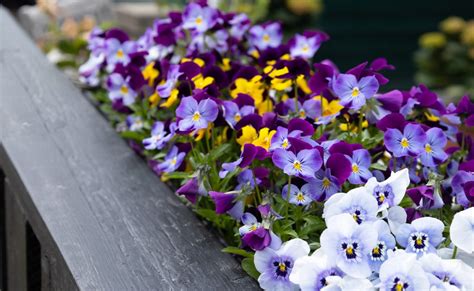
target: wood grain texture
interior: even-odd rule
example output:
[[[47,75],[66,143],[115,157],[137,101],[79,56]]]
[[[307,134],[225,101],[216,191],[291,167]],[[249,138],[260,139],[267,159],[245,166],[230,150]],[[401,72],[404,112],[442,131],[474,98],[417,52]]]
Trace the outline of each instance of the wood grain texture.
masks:
[[[222,247],[218,240],[147,167],[133,152],[66,77],[50,64],[5,10],[0,8],[0,164],[14,187],[18,187],[19,199],[31,224],[41,243],[49,240],[48,251],[60,254],[59,260],[63,260],[80,290],[248,290],[257,288],[256,282],[245,274],[232,257],[219,251]],[[51,285],[55,273],[50,269]]]

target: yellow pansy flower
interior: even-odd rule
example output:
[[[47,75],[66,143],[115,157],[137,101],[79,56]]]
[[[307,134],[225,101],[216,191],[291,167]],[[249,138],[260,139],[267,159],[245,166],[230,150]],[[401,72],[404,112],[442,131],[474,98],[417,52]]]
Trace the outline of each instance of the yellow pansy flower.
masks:
[[[272,112],[273,110],[273,105],[272,101],[268,98],[269,99],[266,99],[262,102],[256,106],[259,115],[262,115],[267,112]]]
[[[144,79],[148,81],[148,85],[151,86],[152,86],[155,79],[159,76],[159,72],[158,70],[154,68],[155,62],[152,62],[148,64],[142,72]]]
[[[151,96],[150,95],[148,99],[149,101],[151,106],[153,107],[157,106],[157,105],[161,99],[157,93],[156,90]]]
[[[262,77],[259,75],[255,75],[251,80],[247,80],[243,78],[237,78],[235,81],[235,88],[231,92],[231,96],[235,99],[239,93],[247,94],[255,100],[255,104],[258,104],[262,102],[264,89],[261,80]]]
[[[249,125],[242,127],[242,135],[236,140],[238,144],[240,144],[242,147],[244,144],[251,143],[256,139],[258,138],[257,132],[255,128],[250,125]]]
[[[276,130],[271,130],[270,132],[270,129],[265,127],[265,128],[260,129],[259,133],[258,138],[253,141],[252,144],[256,146],[260,146],[261,147],[268,151],[269,148],[271,143],[271,140],[273,136],[276,132]]]
[[[203,89],[208,86],[214,82],[214,78],[209,76],[204,78],[201,74],[199,74],[192,79],[196,88],[199,89]]]
[[[179,93],[178,89],[173,89],[169,97],[164,103],[159,106],[161,107],[168,108],[172,106],[178,99],[178,93]]]

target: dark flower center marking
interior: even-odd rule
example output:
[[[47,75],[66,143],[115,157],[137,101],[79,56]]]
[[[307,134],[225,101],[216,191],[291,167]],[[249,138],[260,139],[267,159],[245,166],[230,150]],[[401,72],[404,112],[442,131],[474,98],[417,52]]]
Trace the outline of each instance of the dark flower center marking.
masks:
[[[400,278],[396,277],[395,277],[393,281],[394,284],[392,288],[390,289],[393,291],[400,291],[407,290],[407,289],[409,286],[409,284],[405,282],[403,282]]]
[[[345,243],[345,242],[341,244],[342,249],[347,260],[354,260],[358,259],[358,247],[359,247],[357,242],[347,243]]]
[[[291,271],[292,264],[289,260],[285,260],[283,261],[275,261],[273,262],[273,266],[276,267],[275,270],[277,277],[286,277],[289,273],[290,269]]]
[[[388,199],[392,194],[392,189],[390,185],[386,185],[384,186],[376,186],[374,190],[374,195],[379,205],[383,204],[387,198]]]
[[[410,244],[415,252],[423,252],[427,251],[429,244],[429,239],[428,235],[422,232],[415,232],[417,233],[412,233],[410,236]]]

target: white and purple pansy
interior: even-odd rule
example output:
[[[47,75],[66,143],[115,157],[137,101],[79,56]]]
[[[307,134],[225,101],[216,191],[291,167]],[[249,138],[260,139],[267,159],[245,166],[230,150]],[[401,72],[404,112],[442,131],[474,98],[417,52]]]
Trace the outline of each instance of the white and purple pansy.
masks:
[[[380,211],[387,208],[398,205],[402,200],[405,194],[407,188],[410,183],[409,171],[406,168],[396,172],[392,172],[390,176],[387,180],[380,182],[379,183],[375,177],[370,178],[367,182],[365,186],[368,192],[372,194],[376,199],[378,203]]]
[[[109,99],[113,101],[122,100],[123,104],[127,106],[133,104],[136,98],[137,94],[131,87],[129,83],[129,76],[125,79],[122,75],[117,73],[113,73],[108,77],[107,82],[107,86],[109,91],[108,94]]]
[[[428,253],[436,253],[436,248],[444,239],[443,237],[444,225],[440,220],[430,217],[423,217],[414,220],[411,224],[403,224],[398,227],[396,234],[396,241],[410,253],[414,253],[419,257],[420,257]]]
[[[179,152],[179,150],[177,146],[173,146],[169,152],[167,154],[164,159],[164,161],[156,165],[156,169],[160,172],[170,173],[176,171],[181,165],[183,161],[186,154],[185,152]]]
[[[282,190],[282,198],[288,201],[292,204],[300,206],[305,206],[309,204],[313,201],[310,194],[310,184],[306,183],[300,188],[297,186],[292,184],[288,185],[285,185]]]
[[[163,148],[173,136],[173,133],[168,133],[165,129],[164,123],[159,121],[158,121],[153,124],[151,131],[151,136],[143,140],[143,144],[145,148],[145,149],[150,150],[158,149],[159,150]]]
[[[318,150],[316,149],[305,149],[300,151],[295,155],[292,151],[288,151],[283,149],[277,149],[273,152],[272,159],[274,164],[278,167],[282,169],[287,175],[303,177],[310,178],[314,178],[314,173],[321,167],[322,163],[322,159]]]
[[[260,273],[258,280],[261,288],[265,290],[296,290],[297,286],[288,279],[294,266],[296,260],[309,254],[310,250],[308,243],[301,239],[296,238],[283,243],[279,249],[275,250],[271,248],[266,248],[255,253],[254,259],[255,267]]]

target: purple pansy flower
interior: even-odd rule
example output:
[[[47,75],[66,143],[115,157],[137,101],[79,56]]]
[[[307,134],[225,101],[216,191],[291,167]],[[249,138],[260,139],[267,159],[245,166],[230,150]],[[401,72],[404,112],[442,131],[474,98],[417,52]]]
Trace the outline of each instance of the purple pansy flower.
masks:
[[[436,247],[444,240],[443,235],[444,225],[440,220],[430,217],[423,217],[413,220],[412,224],[404,224],[398,227],[396,234],[396,239],[399,244],[404,247],[406,252],[412,253],[416,253],[418,258],[427,253],[436,253]]]
[[[265,24],[253,26],[249,31],[250,35],[249,40],[252,45],[260,50],[264,50],[268,48],[273,48],[278,47],[281,43],[283,38],[282,29],[280,23],[275,22],[271,22]]]
[[[426,132],[427,139],[423,150],[420,155],[420,159],[423,165],[430,167],[434,167],[438,164],[443,162],[449,157],[444,150],[447,142],[447,138],[443,131],[439,128],[433,127]]]
[[[356,110],[360,109],[366,103],[366,99],[372,98],[378,90],[379,84],[376,78],[373,76],[362,77],[358,82],[354,75],[350,74],[339,74],[332,83],[333,90],[340,99],[340,104],[345,106],[349,104],[351,109]]]
[[[250,19],[248,18],[246,14],[242,13],[234,16],[228,23],[232,26],[231,27],[229,31],[230,35],[238,40],[242,39],[244,35],[250,27],[251,23]]]
[[[413,188],[407,190],[406,193],[412,200],[417,206],[423,209],[438,209],[442,207],[444,203],[439,193],[435,193],[434,187],[430,185],[429,186],[425,185],[420,185],[420,186]]]
[[[296,238],[282,244],[280,248],[276,250],[270,248],[266,248],[255,253],[254,261],[256,269],[261,273],[258,279],[261,288],[265,290],[293,290],[297,288],[297,285],[293,284],[289,279],[293,267],[296,260],[309,254],[310,250],[308,243],[301,239]]]
[[[461,170],[456,173],[452,179],[451,186],[452,184],[453,195],[455,195],[457,203],[465,207],[469,207],[470,205],[474,204],[474,175],[472,172],[468,172],[463,170]]]
[[[228,213],[236,219],[240,219],[242,216],[244,207],[242,201],[236,201],[237,196],[237,192],[228,192],[226,193],[213,191],[209,191],[209,195],[214,202],[216,207],[215,211],[217,214],[221,214]]]
[[[245,213],[241,216],[241,220],[244,225],[239,228],[239,233],[242,239],[242,246],[245,247],[247,246],[256,251],[265,249],[266,248],[278,249],[281,245],[281,239],[277,236],[271,231],[263,226],[262,223],[258,222],[255,216],[250,213]]]
[[[167,78],[165,83],[161,85],[157,86],[156,91],[161,98],[168,98],[171,94],[171,92],[175,86],[178,79],[182,74],[179,70],[179,65],[173,65],[170,65],[167,75]]]
[[[126,122],[127,128],[131,131],[137,131],[141,130],[144,126],[144,124],[143,119],[139,116],[129,115],[128,117],[127,115]]]
[[[129,76],[126,80],[122,75],[117,73],[113,73],[108,77],[107,82],[107,86],[109,91],[108,96],[110,100],[115,101],[122,100],[123,104],[127,106],[133,104],[137,95],[137,94],[131,87],[128,82]]]
[[[165,160],[161,163],[157,164],[155,169],[159,171],[159,172],[163,172],[168,173],[176,171],[180,166],[183,161],[186,154],[185,152],[179,152],[178,148],[177,146],[173,146],[171,150],[169,151],[165,157]]]
[[[322,159],[320,154],[317,149],[307,149],[299,151],[296,156],[293,152],[282,149],[277,149],[273,152],[272,159],[273,163],[278,167],[284,171],[287,175],[303,177],[309,178],[314,177],[314,173],[321,167],[322,163]]]
[[[300,188],[299,188],[295,185],[291,184],[291,186],[285,185],[282,190],[282,198],[289,201],[292,205],[293,204],[301,206],[305,206],[309,204],[313,201],[310,196],[310,184],[305,184]],[[290,188],[289,194],[288,192],[288,188]]]
[[[359,149],[352,152],[352,157],[345,155],[351,163],[351,167],[352,171],[348,179],[350,183],[355,184],[362,184],[366,183],[368,179],[372,177],[372,173],[368,170],[371,164],[371,157],[369,152],[365,149]]]
[[[194,177],[190,179],[184,184],[175,192],[178,193],[176,194],[185,196],[187,200],[194,204],[197,200],[198,196],[205,196],[207,195],[207,191],[204,187],[203,183],[199,183],[198,178]]]
[[[253,106],[245,105],[240,108],[239,107],[235,102],[231,101],[224,101],[223,103],[224,113],[224,117],[227,123],[233,128],[235,127],[236,123],[240,121],[242,117],[254,113],[255,109]]]
[[[183,20],[182,27],[185,29],[190,29],[201,33],[205,32],[210,29],[216,24],[218,16],[217,10],[209,6],[203,7],[200,5],[195,3],[191,3],[186,6],[182,16]]]
[[[412,156],[416,157],[417,156],[424,151],[424,149],[427,139],[426,134],[423,129],[419,124],[407,124],[403,130],[403,134],[400,130],[394,128],[390,128],[385,132],[384,139],[385,146],[395,157]]]
[[[300,34],[296,34],[294,38],[290,42],[290,54],[292,58],[300,57],[306,59],[311,59],[320,47],[321,43],[320,36],[316,34],[310,37],[305,36]]]
[[[180,119],[178,125],[180,131],[198,130],[207,128],[208,124],[216,120],[219,111],[217,105],[214,101],[210,99],[206,99],[202,100],[198,103],[193,97],[184,97],[181,101],[180,105],[176,108],[176,116]]]
[[[106,39],[105,48],[106,48],[107,70],[110,72],[112,72],[117,64],[127,65],[130,61],[130,54],[135,52],[137,49],[137,44],[132,41],[126,41],[122,43],[117,39],[113,38]]]
[[[150,150],[157,149],[159,150],[163,148],[171,138],[172,134],[168,134],[165,130],[163,122],[158,121],[153,124],[150,137],[143,140],[143,144],[145,148],[145,149]]]

